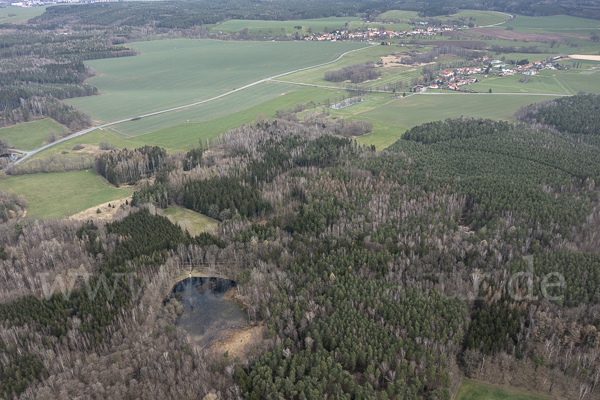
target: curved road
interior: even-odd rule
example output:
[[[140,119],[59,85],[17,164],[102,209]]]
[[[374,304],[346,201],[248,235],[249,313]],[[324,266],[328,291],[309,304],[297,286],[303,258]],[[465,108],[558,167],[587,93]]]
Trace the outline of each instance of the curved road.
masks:
[[[477,26],[474,28],[488,28],[498,26],[506,23],[514,18],[514,16],[510,14],[502,12],[494,11],[494,12],[508,16],[510,18],[507,20],[499,23],[483,26]]]
[[[94,130],[107,127],[126,122],[143,118],[162,114],[210,102],[240,91],[259,84],[270,81],[277,78],[298,72],[316,68],[337,62],[346,55],[350,53],[367,49],[372,47],[377,44],[371,44],[369,46],[349,51],[343,53],[337,58],[331,61],[287,72],[269,77],[249,84],[212,98],[205,100],[189,104],[150,113],[116,121],[93,127],[80,131],[51,143],[29,152],[19,151],[26,154],[5,169],[7,170],[40,152],[65,141],[81,136]]]

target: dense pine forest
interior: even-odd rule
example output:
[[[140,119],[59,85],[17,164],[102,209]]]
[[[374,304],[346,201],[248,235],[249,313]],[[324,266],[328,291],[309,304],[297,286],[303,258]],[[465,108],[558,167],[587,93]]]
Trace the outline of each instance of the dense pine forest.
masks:
[[[122,183],[145,179],[131,204],[121,206],[112,222],[18,219],[26,200],[8,193],[1,194],[0,255],[0,397],[27,399],[102,398],[295,399],[452,399],[463,376],[534,391],[561,399],[596,399],[600,392],[600,242],[597,233],[600,210],[600,157],[596,132],[563,129],[562,119],[534,122],[551,106],[559,116],[579,112],[576,107],[596,98],[579,96],[527,108],[528,122],[513,123],[464,118],[428,123],[411,129],[385,152],[336,135],[337,127],[312,114],[305,121],[266,120],[234,129],[218,138],[218,145],[169,156],[160,148],[114,151],[96,159],[97,168]],[[178,325],[176,309],[164,303],[176,279],[193,265],[203,265],[215,274],[237,280],[237,294],[258,334],[240,353],[230,355],[217,345],[206,348],[193,345]],[[178,205],[218,219],[218,228],[194,237],[160,214],[170,205]],[[596,114],[578,113],[582,126],[593,126]]]

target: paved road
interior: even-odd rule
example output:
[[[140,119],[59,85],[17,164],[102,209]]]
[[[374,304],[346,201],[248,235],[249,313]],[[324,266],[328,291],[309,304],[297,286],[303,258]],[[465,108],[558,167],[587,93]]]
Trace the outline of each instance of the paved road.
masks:
[[[346,55],[358,51],[364,50],[372,47],[377,44],[372,44],[362,48],[349,51],[342,54],[337,58],[331,61],[291,71],[265,78],[212,98],[194,103],[158,111],[146,114],[115,121],[98,126],[89,128],[78,132],[29,152],[23,152],[27,154],[6,168],[9,170],[14,166],[24,161],[30,157],[40,152],[65,141],[84,135],[96,129],[108,127],[130,121],[134,118],[139,119],[162,114],[210,102],[232,94],[268,81],[298,72],[316,68],[337,62]]]

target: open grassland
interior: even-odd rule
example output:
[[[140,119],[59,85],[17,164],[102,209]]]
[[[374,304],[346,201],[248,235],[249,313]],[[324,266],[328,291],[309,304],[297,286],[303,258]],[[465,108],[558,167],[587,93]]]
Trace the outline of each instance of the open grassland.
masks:
[[[561,81],[564,76],[573,74],[577,75],[580,71],[575,72],[565,71],[544,70],[537,75],[529,77],[530,81],[526,83],[518,82],[525,76],[520,74],[509,76],[500,77],[491,75],[487,78],[482,78],[478,77],[479,82],[468,86],[467,89],[482,92],[488,92],[491,88],[493,93],[536,93],[559,94],[574,94],[571,89],[567,88]]]
[[[264,77],[329,60],[351,48],[364,47],[365,43],[249,42],[226,42],[181,39],[129,44],[143,52],[137,57],[89,61],[98,73],[90,82],[100,87],[102,95],[68,101],[90,113],[98,121],[110,121],[209,98]],[[127,122],[62,143],[35,156],[74,157],[80,154],[72,149],[75,144],[97,145],[104,140],[120,148],[133,148],[149,144],[162,146],[171,151],[185,151],[200,139],[204,142],[240,125],[254,121],[259,113],[268,118],[274,117],[277,109],[291,108],[296,104],[314,101],[321,110],[319,103],[341,97],[343,85],[323,80],[325,72],[368,61],[377,62],[380,57],[396,52],[413,50],[429,51],[434,47],[427,45],[430,40],[456,39],[443,36],[420,40],[420,46],[375,46],[350,54],[333,64],[284,76],[278,80],[292,83],[266,82],[208,103],[160,115]],[[427,121],[463,115],[507,119],[522,105],[552,99],[548,97],[523,96],[526,94],[575,94],[580,91],[600,93],[599,70],[587,69],[599,63],[584,61],[583,68],[564,71],[543,71],[526,83],[519,82],[523,75],[500,77],[492,75],[467,88],[482,92],[522,94],[518,96],[460,97],[460,102],[448,91],[442,96],[411,96],[406,99],[389,99],[389,95],[368,94],[364,102],[342,110],[328,110],[333,116],[351,119],[366,119],[374,123],[374,132],[359,139],[383,148],[392,143],[409,127]],[[567,52],[598,53],[600,44],[577,39],[582,44],[574,49],[561,42],[550,48],[550,43],[523,42],[501,39],[485,39],[486,45],[519,46],[543,46],[549,51],[543,54],[489,54],[496,58],[535,61]],[[378,79],[360,84],[371,88],[401,81],[406,85],[422,74],[422,66],[399,66],[377,69],[382,73]],[[504,14],[462,10],[458,15],[468,18],[473,17],[479,25],[495,23],[485,17],[506,18]],[[279,22],[267,21],[271,23],[306,27],[313,23],[336,22],[338,17],[315,20]],[[39,131],[25,137],[32,142],[24,150],[35,148],[45,140],[47,133]],[[238,29],[248,22],[260,24],[266,21],[227,21],[231,29]],[[392,11],[399,21],[415,17],[417,13]],[[438,58],[436,62],[465,61],[459,57],[447,55]],[[540,26],[547,24],[554,17],[539,17],[547,22],[524,17]],[[341,89],[328,89],[295,85],[290,83],[330,86]],[[563,27],[581,19],[564,17],[572,22],[563,23]]]
[[[12,7],[0,8],[0,24],[9,23],[18,24],[23,23],[32,18],[40,15],[45,12],[46,8],[45,6],[43,7],[30,7],[26,8],[20,7]]]
[[[33,150],[42,146],[49,134],[53,133],[58,137],[68,130],[67,129],[55,121],[49,118],[37,121],[24,123],[0,129],[0,138],[8,138],[13,148],[20,150]]]
[[[567,71],[570,73],[560,74],[556,74],[556,78],[564,83],[564,84],[571,93],[575,94],[580,91],[595,93],[600,93],[600,70],[576,70]]]
[[[537,75],[530,77],[530,81],[526,83],[519,82],[524,76],[520,74],[502,77],[492,76],[483,79],[479,82],[468,86],[467,88],[477,91],[486,92],[491,88],[493,93],[544,93],[553,94],[574,95],[581,91],[596,93],[600,93],[600,69],[591,70],[585,69],[570,69],[565,71],[551,70],[546,70],[542,71]]]
[[[587,29],[598,29],[600,26],[600,21],[596,20],[562,15],[539,17],[531,17],[518,15],[508,24],[514,26],[515,30],[526,32],[527,31],[546,31],[550,32],[555,31],[565,31]]]
[[[467,94],[422,94],[397,99],[373,110],[357,114],[356,117],[363,117],[401,126],[410,127],[433,121],[462,116],[503,120],[512,120],[514,112],[521,106],[554,98],[550,96]]]
[[[33,217],[62,218],[66,215],[73,214],[97,205],[132,195],[133,190],[129,189],[110,187],[102,177],[90,170],[86,171],[10,176],[0,182],[0,190],[12,190],[16,193],[24,195],[28,201],[27,215]]]
[[[247,28],[250,33],[254,34],[261,33],[266,36],[281,35],[289,35],[297,32],[301,34],[309,34],[309,28],[315,33],[329,31],[335,29],[345,29],[346,23],[360,21],[355,17],[331,17],[327,18],[310,19],[302,20],[280,21],[252,20],[231,20],[215,25],[211,30],[212,34],[219,31],[226,32],[238,32]],[[298,25],[302,29],[295,29]]]
[[[338,62],[313,69],[299,72],[285,76],[279,79],[287,81],[318,85],[336,86],[336,83],[325,81],[324,76],[325,72],[337,70],[341,69],[346,66],[369,62],[370,61],[375,62],[379,61],[380,57],[388,55],[395,52],[401,51],[404,49],[394,46],[372,46],[371,48],[357,52],[349,54]],[[413,68],[405,67],[399,67],[407,70]]]
[[[516,390],[502,388],[488,384],[466,380],[462,382],[456,397],[455,400],[550,400],[550,397],[541,396]]]
[[[209,229],[218,225],[218,221],[215,220],[204,215],[178,206],[171,206],[163,211],[163,215],[169,218],[173,222],[178,223],[181,227],[189,232],[193,237]]]
[[[97,96],[70,99],[68,103],[86,112],[97,122],[108,122],[208,99],[269,76],[333,60],[345,51],[364,47],[364,44],[348,43],[276,42],[227,42],[208,40],[177,39],[127,44],[141,51],[139,56],[97,60],[85,62],[98,73],[89,83],[98,87],[101,94]]]
[[[284,94],[274,99],[242,111],[204,122],[200,123],[188,123],[182,124],[133,138],[129,142],[133,143],[129,147],[142,145],[147,143],[161,146],[171,151],[188,149],[190,143],[196,144],[199,139],[205,140],[214,138],[236,127],[255,121],[260,113],[266,118],[274,118],[277,110],[292,108],[296,104],[314,101],[317,106],[328,98],[341,97],[342,91],[338,92],[319,88],[300,88],[300,89]]]
[[[456,19],[454,20],[464,19],[465,23],[473,22],[477,26],[485,26],[497,24],[504,22],[509,20],[509,15],[499,12],[488,11],[472,10],[468,10],[459,10],[459,12],[455,14],[450,15],[450,19]],[[444,20],[444,17],[436,17],[436,18]]]
[[[200,123],[236,113],[284,95],[298,88],[297,86],[273,82],[265,82],[225,97],[206,103],[175,111],[145,118],[135,121],[131,121],[112,126],[105,129],[125,138],[129,138],[169,128],[177,125],[191,123]]]
[[[362,144],[375,145],[377,151],[381,151],[396,142],[409,127],[387,123],[373,119],[353,117],[349,120],[365,120],[373,124],[373,129],[372,133],[357,138],[357,141]]]
[[[497,12],[489,11],[470,10],[464,9],[455,14],[449,15],[436,16],[435,18],[443,21],[450,20],[457,20],[464,19],[466,25],[471,21],[478,26],[484,26],[501,23],[508,20],[509,16],[505,14]],[[376,20],[397,20],[402,23],[408,23],[409,20],[426,20],[423,18],[419,17],[417,12],[412,11],[394,10],[390,10],[378,16]]]
[[[189,149],[190,144],[197,145],[199,138],[204,142],[241,125],[255,121],[260,113],[266,118],[274,118],[277,110],[290,108],[299,103],[315,102],[317,106],[329,97],[332,101],[336,96],[340,98],[343,92],[318,88],[300,87],[298,90],[288,92],[262,104],[222,117],[199,123],[190,122],[181,124],[143,135],[132,137],[128,139],[106,130],[96,130],[84,135],[61,143],[37,154],[32,159],[43,158],[52,155],[58,157],[79,157],[83,151],[71,151],[76,144],[87,144],[97,146],[102,142],[107,142],[119,148],[134,148],[146,145],[157,145],[163,147],[169,151],[184,151]],[[64,151],[69,152],[68,154],[60,154]],[[132,123],[145,121],[143,119]]]
[[[378,21],[391,20],[397,20],[400,22],[407,23],[411,20],[421,19],[416,11],[392,10],[391,10],[381,14],[376,18]]]

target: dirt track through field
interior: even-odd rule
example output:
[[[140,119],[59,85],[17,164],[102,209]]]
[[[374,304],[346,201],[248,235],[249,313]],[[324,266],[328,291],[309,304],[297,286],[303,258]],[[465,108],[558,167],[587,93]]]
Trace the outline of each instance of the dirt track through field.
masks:
[[[104,124],[100,126],[92,127],[78,132],[41,147],[33,151],[27,152],[27,154],[8,166],[7,170],[31,157],[36,154],[50,147],[70,139],[81,136],[92,131],[115,125],[122,123],[171,112],[207,103],[224,97],[251,87],[283,77],[297,72],[304,71],[335,63],[340,60],[345,56],[354,52],[371,48],[376,44],[372,44],[365,47],[345,52],[334,60],[319,64],[290,71],[259,80],[206,100],[171,108],[153,112],[139,116],[134,115],[129,118],[124,119]]]

